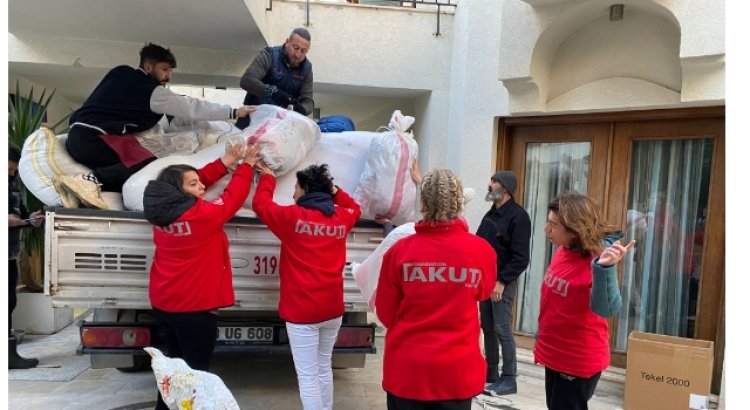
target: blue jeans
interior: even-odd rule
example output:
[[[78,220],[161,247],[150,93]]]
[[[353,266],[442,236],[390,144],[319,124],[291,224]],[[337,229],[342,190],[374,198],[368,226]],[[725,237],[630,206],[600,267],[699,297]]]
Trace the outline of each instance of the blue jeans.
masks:
[[[517,288],[517,280],[506,285],[500,302],[492,302],[490,298],[479,303],[481,327],[483,331],[485,355],[487,370],[486,382],[491,383],[499,381],[498,369],[500,351],[502,351],[502,375],[515,377],[517,373],[516,348],[512,326],[512,310]]]

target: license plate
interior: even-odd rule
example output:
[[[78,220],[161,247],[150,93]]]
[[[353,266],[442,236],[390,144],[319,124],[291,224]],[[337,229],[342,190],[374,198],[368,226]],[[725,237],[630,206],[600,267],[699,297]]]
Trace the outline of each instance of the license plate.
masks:
[[[273,342],[273,327],[219,327],[218,330],[217,341],[232,342]]]

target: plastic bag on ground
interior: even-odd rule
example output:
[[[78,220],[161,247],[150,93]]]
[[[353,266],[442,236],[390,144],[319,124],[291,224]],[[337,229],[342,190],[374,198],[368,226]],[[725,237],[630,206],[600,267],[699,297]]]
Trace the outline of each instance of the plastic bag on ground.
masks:
[[[183,359],[166,357],[160,350],[152,347],[143,348],[151,355],[152,360],[151,364],[158,388],[166,405],[172,410],[240,410],[239,405],[227,387],[218,376],[209,372],[191,369]]]
[[[398,225],[418,220],[419,216],[417,208],[417,187],[410,175],[410,168],[418,153],[418,146],[411,133],[406,130],[415,122],[413,117],[403,115],[398,110],[393,113],[387,131],[373,139],[368,149],[366,162],[361,175],[360,182],[354,193],[354,198],[362,205],[362,217],[367,219],[386,218]]]

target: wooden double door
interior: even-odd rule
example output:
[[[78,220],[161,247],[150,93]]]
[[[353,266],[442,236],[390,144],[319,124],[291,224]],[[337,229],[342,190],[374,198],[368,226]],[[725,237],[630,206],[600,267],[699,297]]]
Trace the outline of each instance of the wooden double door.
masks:
[[[724,210],[725,164],[724,107],[538,117],[505,118],[500,120],[498,146],[498,169],[510,169],[519,177],[517,199],[529,213],[532,221],[530,266],[519,279],[518,293],[514,307],[514,328],[519,346],[532,349],[537,328],[540,291],[544,273],[554,250],[543,233],[548,203],[557,193],[573,190],[598,200],[606,220],[625,233],[626,240],[635,239],[637,244],[632,256],[622,261],[618,269],[623,305],[620,315],[610,320],[610,342],[613,365],[625,367],[628,335],[634,330],[714,341],[716,354],[714,378],[717,391],[723,360],[724,336],[724,245],[725,223]]]

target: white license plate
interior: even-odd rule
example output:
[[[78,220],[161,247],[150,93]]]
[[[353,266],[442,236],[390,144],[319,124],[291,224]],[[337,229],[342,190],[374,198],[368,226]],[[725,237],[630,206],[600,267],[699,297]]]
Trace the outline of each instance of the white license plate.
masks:
[[[273,327],[219,327],[218,330],[217,341],[232,341],[255,342],[273,342]]]

